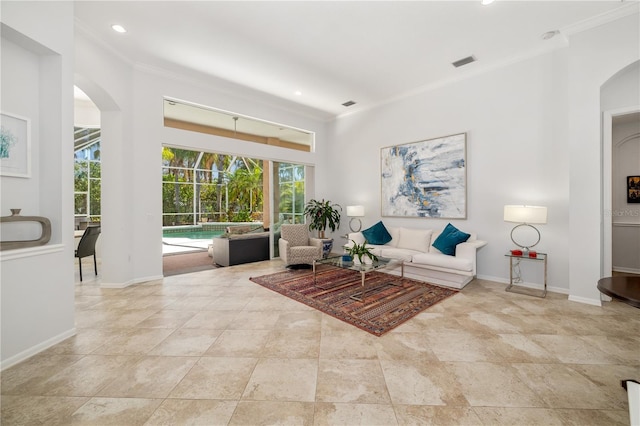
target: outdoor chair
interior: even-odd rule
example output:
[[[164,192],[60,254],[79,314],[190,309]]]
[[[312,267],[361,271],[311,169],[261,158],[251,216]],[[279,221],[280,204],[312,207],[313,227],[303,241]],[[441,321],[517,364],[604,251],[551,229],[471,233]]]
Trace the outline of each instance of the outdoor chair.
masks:
[[[322,258],[322,240],[315,238],[309,238],[308,225],[304,224],[283,224],[281,228],[281,236],[278,241],[279,245],[279,253],[281,258],[287,267],[297,265],[312,265],[314,260]]]
[[[78,258],[80,278],[80,282],[83,280],[82,273],[82,258],[93,255],[95,274],[98,275],[97,266],[96,251],[95,249],[96,243],[101,231],[101,226],[88,226],[82,236],[75,251],[75,257]]]

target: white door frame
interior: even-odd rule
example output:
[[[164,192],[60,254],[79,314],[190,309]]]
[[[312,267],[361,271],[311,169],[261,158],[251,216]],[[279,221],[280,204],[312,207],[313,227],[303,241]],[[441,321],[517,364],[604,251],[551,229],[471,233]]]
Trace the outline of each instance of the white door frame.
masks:
[[[640,112],[640,106],[634,106],[604,111],[602,120],[603,132],[602,139],[603,143],[602,150],[602,211],[601,222],[602,226],[603,258],[601,262],[602,269],[601,276],[610,276],[612,271],[612,230],[613,226],[612,185],[612,165],[613,147],[612,134],[614,117],[633,113]]]

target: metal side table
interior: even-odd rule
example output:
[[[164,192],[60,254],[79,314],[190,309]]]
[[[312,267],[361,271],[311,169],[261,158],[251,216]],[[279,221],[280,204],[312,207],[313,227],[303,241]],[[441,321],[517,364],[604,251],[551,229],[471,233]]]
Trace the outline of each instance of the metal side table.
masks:
[[[510,281],[505,290],[511,292],[542,298],[546,297],[547,291],[547,254],[538,252],[535,258],[523,255],[514,255],[510,253],[504,255],[509,258],[510,268]],[[543,290],[539,290],[515,285],[514,280],[514,261],[518,262],[522,260],[530,261],[538,263],[542,263],[544,270],[544,285]]]

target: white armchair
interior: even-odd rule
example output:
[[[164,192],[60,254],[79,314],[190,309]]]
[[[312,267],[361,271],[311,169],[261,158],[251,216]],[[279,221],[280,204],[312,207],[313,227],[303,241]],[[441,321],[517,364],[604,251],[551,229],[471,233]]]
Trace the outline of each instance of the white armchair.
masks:
[[[284,261],[285,266],[306,264],[311,265],[314,260],[322,258],[322,239],[309,238],[308,226],[305,224],[283,224],[281,228],[281,236],[278,242],[280,258]]]

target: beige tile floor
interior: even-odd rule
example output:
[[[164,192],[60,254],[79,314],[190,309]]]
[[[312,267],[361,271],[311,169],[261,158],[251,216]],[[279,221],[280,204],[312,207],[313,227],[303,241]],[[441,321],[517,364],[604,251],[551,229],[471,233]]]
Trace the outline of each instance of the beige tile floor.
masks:
[[[452,425],[628,425],[627,395],[620,385],[620,379],[640,378],[640,310],[618,302],[607,302],[602,308],[569,302],[566,296],[551,293],[544,299],[504,292],[504,285],[477,279],[460,293],[425,311],[380,339],[252,283],[248,278],[282,270],[279,260],[176,276],[123,289],[100,289],[98,280],[89,279],[76,286],[76,315],[77,335],[1,373],[2,425],[66,424],[81,425],[312,425],[408,425],[429,424]]]

